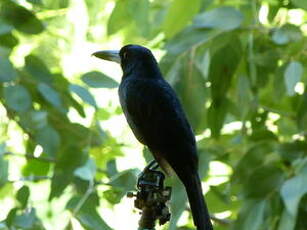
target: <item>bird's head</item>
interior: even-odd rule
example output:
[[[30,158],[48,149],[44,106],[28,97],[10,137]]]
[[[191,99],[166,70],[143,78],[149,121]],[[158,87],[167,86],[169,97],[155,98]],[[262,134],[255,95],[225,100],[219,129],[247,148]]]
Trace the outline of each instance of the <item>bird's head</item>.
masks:
[[[120,64],[122,68],[124,73],[131,71],[133,69],[142,68],[146,67],[147,70],[151,68],[148,67],[155,67],[156,69],[157,63],[153,55],[150,50],[142,46],[136,45],[127,45],[118,50],[108,50],[98,51],[92,54],[95,56],[95,57],[106,60],[115,62]]]

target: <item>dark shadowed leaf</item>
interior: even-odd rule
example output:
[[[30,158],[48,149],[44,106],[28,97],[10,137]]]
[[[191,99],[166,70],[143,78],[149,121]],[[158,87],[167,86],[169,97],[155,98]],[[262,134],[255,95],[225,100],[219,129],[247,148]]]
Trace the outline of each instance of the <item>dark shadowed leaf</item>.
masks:
[[[97,105],[95,99],[86,88],[79,86],[80,85],[71,84],[69,87],[70,90],[76,94],[85,102],[93,106],[93,107],[97,107]]]
[[[242,13],[234,8],[230,7],[220,7],[203,13],[197,16],[194,21],[193,25],[197,28],[210,28],[222,30],[231,30],[239,27],[240,26],[243,19],[243,17]]]
[[[191,0],[188,5],[185,0],[174,0],[171,5],[167,12],[163,26],[163,29],[165,34],[167,38],[171,38],[172,37],[189,23],[193,17],[198,11],[199,10],[201,1],[199,0]],[[180,15],[179,17],[177,16]]]
[[[20,204],[22,209],[23,209],[27,206],[28,200],[30,193],[29,187],[24,185],[24,186],[21,187],[18,191],[16,195],[16,199],[18,200]]]
[[[3,159],[3,155],[1,154],[0,154],[0,188],[7,182],[8,176],[8,168],[9,164],[7,160]]]
[[[2,4],[0,10],[0,14],[4,20],[8,23],[12,25],[18,30],[24,33],[31,34],[36,34],[41,33],[44,29],[42,22],[38,20],[34,14],[25,8],[17,4],[10,0],[2,0]]]
[[[7,48],[12,48],[18,44],[18,39],[11,33],[5,33],[7,34],[0,35],[0,46],[9,47]]]
[[[8,107],[16,111],[20,112],[28,110],[31,106],[32,101],[31,100],[31,96],[27,89],[24,86],[20,85],[15,85],[13,86],[9,86],[4,88],[4,97]]]
[[[85,74],[81,77],[82,81],[88,85],[89,87],[98,88],[114,88],[118,87],[119,84],[114,80],[106,75],[96,71],[92,71]]]
[[[13,66],[9,60],[0,56],[0,81],[1,83],[6,82],[12,81],[16,79],[18,77],[17,72],[14,68]]]

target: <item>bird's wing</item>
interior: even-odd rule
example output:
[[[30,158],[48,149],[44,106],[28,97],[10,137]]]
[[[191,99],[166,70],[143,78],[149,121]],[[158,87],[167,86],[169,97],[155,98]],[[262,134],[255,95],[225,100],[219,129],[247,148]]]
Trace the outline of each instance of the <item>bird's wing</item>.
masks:
[[[190,126],[186,118],[179,101],[175,93],[168,83],[163,80],[148,80],[139,79],[135,80],[132,80],[128,83],[123,91],[126,91],[120,95],[123,108],[130,126],[138,140],[147,145],[152,149],[156,149],[159,151],[172,145],[174,146],[195,145],[194,135]]]

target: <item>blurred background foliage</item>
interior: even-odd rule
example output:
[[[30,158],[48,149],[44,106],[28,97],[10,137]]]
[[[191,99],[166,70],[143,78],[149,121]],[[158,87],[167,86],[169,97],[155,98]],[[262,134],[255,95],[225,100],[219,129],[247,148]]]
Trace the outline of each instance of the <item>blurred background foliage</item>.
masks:
[[[134,43],[150,47],[158,59],[165,77],[177,91],[197,136],[200,160],[200,168],[207,200],[216,230],[307,230],[307,224],[307,46],[307,0],[75,0],[0,0],[0,221],[0,229],[84,229],[89,230],[136,229],[139,216],[133,209],[133,201],[124,197],[127,191],[134,189],[136,177],[149,158],[148,151],[138,144],[128,128],[118,103],[117,90],[121,75],[119,66],[94,59],[89,54],[100,49],[119,49],[123,44]],[[172,201],[173,219],[164,229],[194,229],[185,200],[185,194],[177,180],[171,180],[174,190]]]

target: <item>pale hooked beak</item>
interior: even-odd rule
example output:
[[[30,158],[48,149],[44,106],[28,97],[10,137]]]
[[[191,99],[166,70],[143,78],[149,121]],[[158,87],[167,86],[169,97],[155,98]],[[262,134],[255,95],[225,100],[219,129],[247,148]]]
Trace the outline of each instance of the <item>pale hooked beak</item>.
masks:
[[[106,60],[115,62],[120,64],[121,63],[121,59],[119,53],[119,51],[117,50],[104,50],[102,51],[98,51],[93,53],[92,55],[98,58]]]

